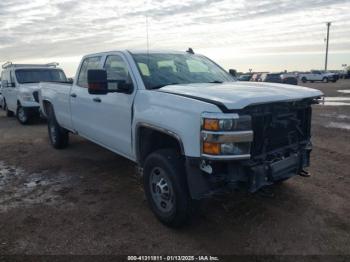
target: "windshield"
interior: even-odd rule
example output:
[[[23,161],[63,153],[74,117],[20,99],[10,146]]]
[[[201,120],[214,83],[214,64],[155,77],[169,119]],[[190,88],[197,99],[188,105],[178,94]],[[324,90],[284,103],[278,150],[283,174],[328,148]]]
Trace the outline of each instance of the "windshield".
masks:
[[[20,69],[16,70],[16,76],[18,83],[22,84],[27,83],[49,82],[64,82],[68,81],[63,71],[59,69]]]
[[[148,54],[133,54],[133,58],[137,64],[145,85],[147,89],[156,89],[167,85],[176,84],[205,83],[218,83],[234,81],[234,78],[217,65],[205,57],[189,54],[163,54],[159,53],[155,54]]]

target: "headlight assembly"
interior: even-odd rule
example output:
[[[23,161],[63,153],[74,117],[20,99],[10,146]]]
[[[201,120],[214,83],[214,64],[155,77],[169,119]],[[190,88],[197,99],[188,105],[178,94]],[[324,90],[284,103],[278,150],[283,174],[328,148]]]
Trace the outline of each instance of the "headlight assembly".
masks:
[[[35,102],[35,100],[32,94],[33,93],[26,92],[22,92],[24,93],[20,93],[20,97],[21,97],[23,101],[30,102]]]
[[[203,118],[202,122],[202,128],[203,130],[214,131],[242,131],[251,130],[251,117],[248,115],[237,116],[237,118],[227,119],[219,119],[207,118]]]
[[[222,158],[227,159],[246,159],[250,158],[250,153],[251,143],[253,140],[253,133],[251,123],[251,117],[248,115],[228,114],[204,113],[202,116],[202,121],[201,134],[202,156],[212,158],[218,159]]]

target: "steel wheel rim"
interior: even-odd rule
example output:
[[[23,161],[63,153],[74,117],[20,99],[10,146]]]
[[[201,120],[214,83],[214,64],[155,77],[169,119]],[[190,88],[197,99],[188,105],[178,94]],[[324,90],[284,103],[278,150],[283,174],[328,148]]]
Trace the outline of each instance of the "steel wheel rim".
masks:
[[[159,210],[165,213],[171,213],[173,210],[175,206],[175,201],[173,188],[170,180],[163,169],[159,167],[155,167],[151,172],[149,183],[150,190],[152,197],[153,201]]]
[[[24,122],[27,120],[25,113],[22,107],[21,106],[18,110],[18,116],[21,121]]]

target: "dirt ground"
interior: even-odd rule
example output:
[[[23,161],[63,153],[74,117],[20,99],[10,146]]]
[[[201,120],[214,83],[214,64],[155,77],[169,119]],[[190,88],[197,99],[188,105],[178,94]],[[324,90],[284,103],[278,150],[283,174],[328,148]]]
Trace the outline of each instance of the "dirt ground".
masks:
[[[147,205],[142,188],[133,163],[77,136],[71,136],[71,144],[66,150],[56,151],[49,145],[46,124],[40,121],[29,126],[21,126],[15,118],[6,118],[4,112],[0,112],[0,254],[154,254],[196,255],[209,254],[296,254],[301,255],[350,254],[350,94],[337,92],[337,90],[350,89],[350,80],[342,80],[336,83],[310,83],[305,85],[322,90],[327,96],[342,97],[343,105],[315,105],[312,130],[314,147],[312,155],[311,178],[295,177],[280,185],[273,186],[274,197],[236,193],[225,199],[215,199],[208,202],[201,218],[196,224],[177,231],[165,227],[156,220]]]

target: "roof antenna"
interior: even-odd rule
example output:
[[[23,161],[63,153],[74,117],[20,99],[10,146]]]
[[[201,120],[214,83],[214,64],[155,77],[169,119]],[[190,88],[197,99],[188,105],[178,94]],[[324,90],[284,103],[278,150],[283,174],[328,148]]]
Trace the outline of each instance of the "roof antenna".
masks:
[[[146,13],[146,31],[147,45],[147,52],[149,55],[149,27],[148,20],[148,16]]]
[[[149,59],[150,61],[149,54],[149,29],[148,14],[148,10],[149,4],[148,0],[145,1],[145,2],[147,10],[146,15],[146,33],[147,49],[147,65],[149,69]]]
[[[190,46],[186,52],[190,54],[195,54],[192,48]]]

